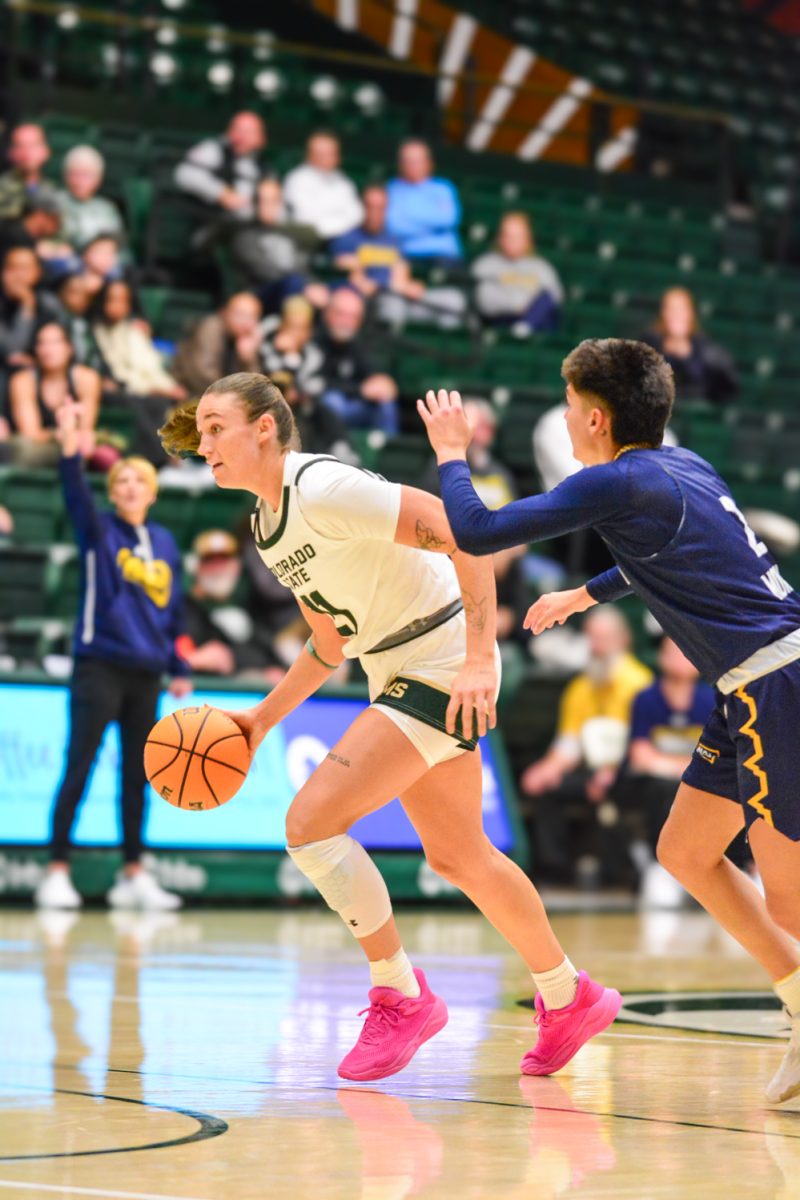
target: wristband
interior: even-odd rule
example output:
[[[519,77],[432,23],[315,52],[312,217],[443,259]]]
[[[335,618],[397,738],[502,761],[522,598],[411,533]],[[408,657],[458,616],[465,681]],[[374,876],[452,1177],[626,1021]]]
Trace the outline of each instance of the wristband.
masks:
[[[329,670],[336,670],[338,666],[330,664],[323,660],[314,647],[311,637],[306,641],[306,648],[310,655],[323,666]]]

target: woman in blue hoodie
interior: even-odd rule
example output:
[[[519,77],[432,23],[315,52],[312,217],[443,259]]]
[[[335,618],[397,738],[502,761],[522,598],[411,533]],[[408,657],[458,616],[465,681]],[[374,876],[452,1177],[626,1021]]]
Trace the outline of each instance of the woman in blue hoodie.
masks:
[[[111,512],[99,512],[85,477],[80,452],[81,405],[69,401],[56,414],[61,451],[60,472],[67,509],[76,534],[81,560],[81,600],[74,641],[74,669],[70,692],[70,733],[64,772],[53,813],[50,869],[37,890],[36,901],[42,907],[75,908],[82,902],[69,877],[70,834],[92,764],[108,724],[119,722],[121,746],[121,798],[125,870],[107,896],[112,906],[126,908],[176,908],[180,899],[164,891],[141,866],[145,787],[143,752],[147,735],[154,722],[163,673],[171,674],[170,693],[181,697],[191,690],[188,665],[176,655],[175,641],[182,631],[181,555],[173,536],[164,528],[146,519],[158,492],[155,468],[143,458],[126,458],[116,463],[107,478]]]

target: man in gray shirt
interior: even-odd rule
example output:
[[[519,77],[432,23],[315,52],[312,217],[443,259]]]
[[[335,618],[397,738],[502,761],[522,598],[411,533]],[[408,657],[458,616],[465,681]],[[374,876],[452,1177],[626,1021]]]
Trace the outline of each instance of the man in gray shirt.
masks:
[[[254,112],[242,111],[232,117],[223,136],[206,139],[191,147],[175,170],[174,178],[177,188],[200,205],[207,214],[216,231],[222,231],[239,221],[254,217],[257,185],[261,179],[273,173],[262,164],[262,154],[267,144],[267,131],[262,118]]]

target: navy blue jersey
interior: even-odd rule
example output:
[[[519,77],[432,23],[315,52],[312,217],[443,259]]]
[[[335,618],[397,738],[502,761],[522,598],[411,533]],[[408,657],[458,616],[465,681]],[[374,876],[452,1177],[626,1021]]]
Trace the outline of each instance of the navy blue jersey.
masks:
[[[652,742],[655,747],[665,753],[676,754],[683,753],[691,755],[715,704],[714,692],[707,684],[699,683],[694,689],[689,709],[679,710],[671,707],[658,680],[637,695],[632,705],[630,740],[646,739]]]
[[[61,457],[60,470],[67,510],[75,530],[81,557],[81,606],[74,639],[74,656],[97,658],[159,673],[188,676],[190,667],[175,651],[175,640],[184,632],[181,578],[182,566],[180,552],[172,534],[153,521],[136,528],[111,512],[98,511],[83,472],[80,456]]]
[[[583,469],[547,493],[515,501],[494,512],[485,508],[474,492],[465,461],[450,462],[440,467],[442,497],[457,545],[468,553],[482,554],[591,527],[601,535],[618,566],[586,585],[594,600],[615,600],[631,591],[641,597],[662,627],[707,680],[714,682],[764,647],[800,628],[800,596],[784,581],[771,555],[743,518],[726,484],[709,464],[689,450],[665,446],[658,449],[626,451],[617,461]]]

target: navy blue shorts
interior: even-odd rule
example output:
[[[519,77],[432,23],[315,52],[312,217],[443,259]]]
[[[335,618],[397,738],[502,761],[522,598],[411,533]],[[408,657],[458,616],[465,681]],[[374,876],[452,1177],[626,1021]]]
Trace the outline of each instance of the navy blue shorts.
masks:
[[[795,752],[800,742],[800,662],[795,662],[756,679],[726,696],[718,692],[718,702],[707,723],[683,777],[683,782],[694,788],[727,798],[742,805],[747,829],[759,817],[793,841],[800,841],[800,783]]]

